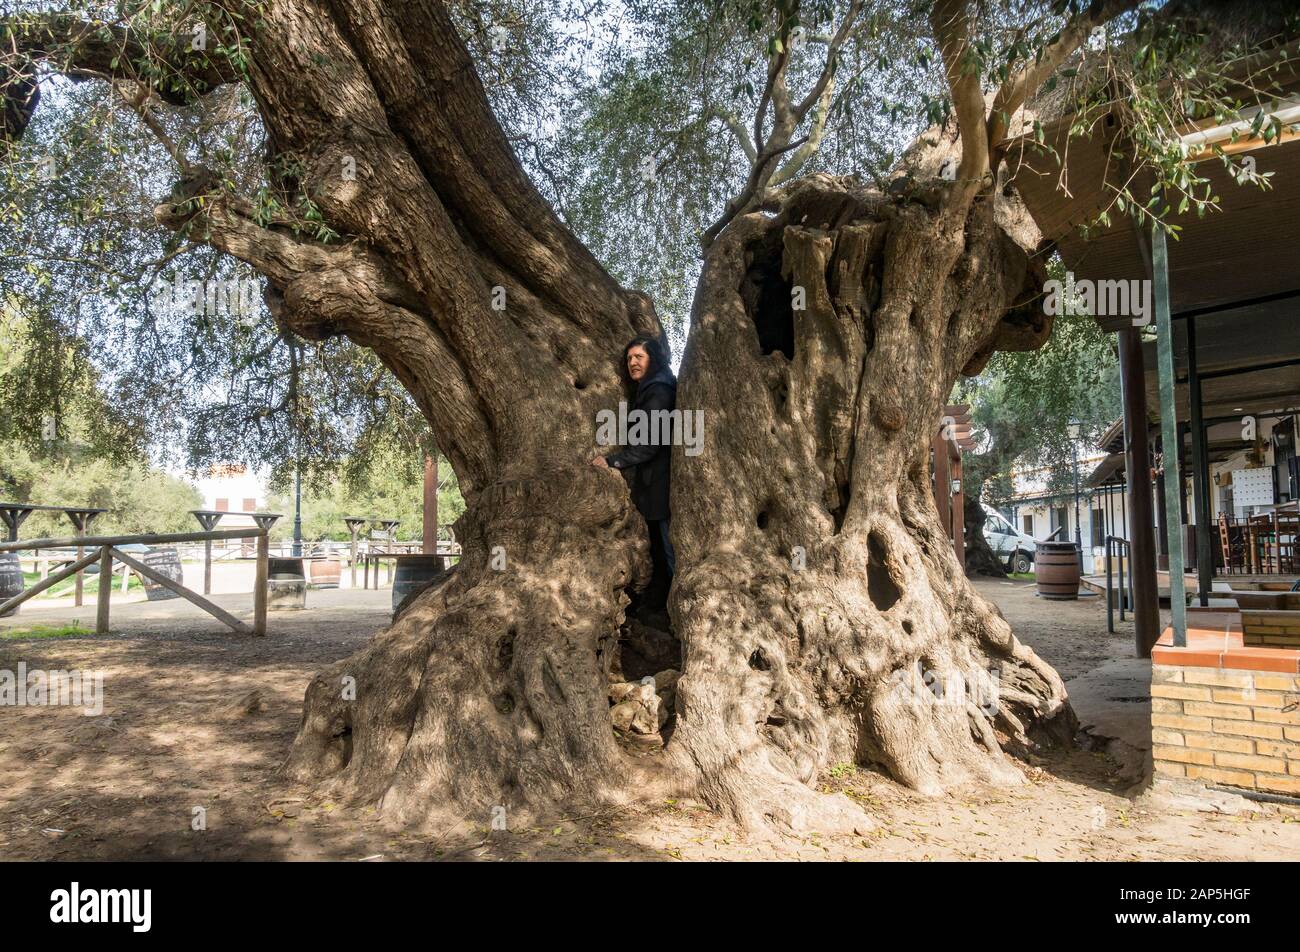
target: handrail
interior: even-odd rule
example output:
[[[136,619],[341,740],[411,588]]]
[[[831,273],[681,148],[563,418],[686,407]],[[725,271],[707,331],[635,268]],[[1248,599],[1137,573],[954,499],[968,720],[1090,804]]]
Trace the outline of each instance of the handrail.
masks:
[[[1119,613],[1120,621],[1125,621],[1125,607],[1133,604],[1132,575],[1130,570],[1129,584],[1126,589],[1124,575],[1124,563],[1126,557],[1131,558],[1131,548],[1129,540],[1114,536],[1106,536],[1104,540],[1105,546],[1107,621],[1108,633],[1114,633],[1115,587],[1112,583],[1112,553],[1118,554],[1118,573]]]

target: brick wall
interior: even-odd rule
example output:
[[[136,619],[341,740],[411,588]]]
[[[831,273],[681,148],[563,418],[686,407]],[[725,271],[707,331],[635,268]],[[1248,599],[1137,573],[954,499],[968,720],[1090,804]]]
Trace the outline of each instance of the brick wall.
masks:
[[[1256,610],[1250,611],[1243,609],[1241,615],[1245,645],[1267,646],[1300,647],[1300,611],[1278,610]]]
[[[1300,675],[1246,670],[1152,664],[1152,748],[1156,778],[1177,777],[1277,794],[1300,797]]]

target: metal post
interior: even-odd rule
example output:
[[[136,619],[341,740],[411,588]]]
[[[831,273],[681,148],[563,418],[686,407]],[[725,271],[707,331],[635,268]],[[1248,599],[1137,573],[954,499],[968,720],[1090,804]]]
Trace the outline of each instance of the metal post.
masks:
[[[96,635],[107,635],[109,631],[110,598],[113,586],[111,546],[106,545],[101,547],[98,582]]]
[[[1078,460],[1077,439],[1072,439],[1074,493],[1075,539],[1077,553],[1080,560],[1080,567],[1082,565],[1081,523],[1080,514],[1080,494]]]
[[[1125,551],[1129,546],[1117,546],[1119,554],[1118,582],[1119,592],[1119,620],[1122,622],[1126,620],[1125,615],[1126,605],[1132,609],[1131,576],[1130,572],[1129,589],[1125,585]]]
[[[1196,526],[1198,601],[1202,607],[1208,606],[1213,580],[1213,552],[1211,526],[1208,455],[1206,441],[1207,434],[1203,416],[1203,396],[1198,364],[1195,317],[1184,320],[1188,353],[1188,380],[1190,404],[1193,482]]]
[[[257,535],[257,557],[254,598],[254,618],[253,633],[257,636],[265,636],[266,628],[269,545],[269,529],[264,529]]]
[[[1127,478],[1121,483],[1120,492],[1120,511],[1121,531],[1119,535],[1126,539],[1131,539],[1131,534],[1129,531],[1127,509],[1128,482]]]
[[[1111,556],[1112,544],[1111,538],[1107,537],[1105,543],[1105,560],[1107,604],[1107,629],[1109,633],[1114,633],[1114,592],[1112,586],[1112,560]]]
[[[1157,324],[1157,353],[1161,428],[1165,462],[1163,476],[1166,536],[1169,556],[1171,618],[1175,647],[1186,647],[1186,608],[1181,510],[1178,474],[1178,433],[1177,408],[1175,400],[1172,325],[1170,315],[1168,265],[1166,238],[1162,229],[1157,224],[1153,229],[1152,254],[1155,311]]]
[[[301,496],[301,477],[300,470],[295,466],[295,513],[293,533],[293,544],[292,553],[293,557],[298,558],[302,556],[302,541]]]

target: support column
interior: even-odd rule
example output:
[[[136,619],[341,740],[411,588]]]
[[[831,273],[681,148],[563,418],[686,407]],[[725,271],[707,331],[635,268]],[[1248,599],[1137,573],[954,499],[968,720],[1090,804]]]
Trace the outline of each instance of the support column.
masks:
[[[63,510],[75,528],[75,536],[80,537],[85,536],[91,524],[99,514],[104,513],[105,509],[73,508],[69,507]],[[75,579],[74,598],[74,607],[83,607],[84,570],[77,572]],[[77,559],[81,560],[85,554],[84,546],[77,544]],[[98,584],[102,586],[103,581],[101,577]]]
[[[951,515],[953,544],[958,563],[965,571],[964,508],[965,486],[963,480],[962,461],[960,453],[951,461],[952,473],[952,480],[961,488],[952,495],[952,508]]]
[[[1135,626],[1135,646],[1138,657],[1148,657],[1159,636],[1159,612],[1153,525],[1154,515],[1151,496],[1147,408],[1144,374],[1145,370],[1140,335],[1136,328],[1128,327],[1119,332],[1118,338],[1123,400],[1127,479],[1125,523],[1128,528],[1130,583],[1133,589],[1133,611]]]
[[[1163,474],[1170,466],[1169,454],[1166,450],[1163,429],[1157,440],[1156,453],[1162,462],[1161,477],[1155,480],[1153,489],[1155,498],[1154,513],[1156,518],[1154,523],[1157,549],[1157,563],[1159,566],[1159,557],[1164,555],[1168,566],[1168,512],[1166,484]]]
[[[950,477],[949,462],[946,442],[941,435],[936,435],[932,440],[931,446],[933,459],[934,480],[933,489],[936,506],[945,533],[952,539],[952,525],[950,509]]]
[[[1186,646],[1186,605],[1178,453],[1179,445],[1171,316],[1170,312],[1166,236],[1158,226],[1153,231],[1152,256],[1157,337],[1159,393],[1162,440],[1165,449],[1165,461],[1163,477],[1166,533],[1170,584],[1171,619],[1175,647]]]
[[[98,581],[96,627],[96,634],[100,636],[109,634],[110,608],[110,601],[113,580],[112,569],[113,563],[110,546],[101,546]]]
[[[193,510],[190,512],[195,516],[204,532],[210,532],[214,530],[224,513],[219,511]],[[212,553],[212,540],[207,538],[204,542],[204,582],[203,595],[211,595]]]
[[[1198,602],[1203,607],[1208,606],[1213,576],[1212,519],[1210,512],[1209,473],[1206,432],[1203,416],[1203,400],[1197,353],[1195,317],[1189,317],[1184,321],[1188,356],[1188,381],[1190,404],[1192,470],[1196,533],[1198,592]]]

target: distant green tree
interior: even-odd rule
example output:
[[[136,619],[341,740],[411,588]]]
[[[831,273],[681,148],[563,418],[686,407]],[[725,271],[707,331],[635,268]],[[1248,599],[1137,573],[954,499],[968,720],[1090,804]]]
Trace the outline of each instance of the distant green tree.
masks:
[[[193,531],[197,528],[189,511],[202,506],[203,499],[195,487],[157,468],[138,461],[121,464],[94,456],[83,447],[65,445],[53,454],[38,457],[13,442],[0,443],[0,496],[8,500],[25,501],[46,505],[95,507],[110,510],[97,518],[92,527],[96,534],[122,534]],[[62,514],[36,512],[23,525],[24,538],[70,535],[71,525]]]
[[[963,458],[967,570],[996,575],[1001,571],[983,537],[985,515],[979,503],[1005,504],[1014,493],[1013,471],[1025,468],[1046,468],[1048,492],[1062,492],[1071,486],[1075,447],[1068,434],[1068,424],[1075,419],[1081,424],[1078,452],[1085,455],[1121,411],[1118,360],[1113,341],[1088,314],[1067,314],[1057,317],[1048,343],[1037,353],[998,352],[979,376],[960,381],[954,392],[954,402],[971,404],[973,430],[980,447]],[[1064,278],[1056,264],[1048,268],[1053,277]]]
[[[352,459],[342,469],[331,474],[304,474],[302,507],[303,538],[310,541],[330,540],[341,541],[351,538],[343,517],[362,516],[400,520],[396,538],[408,541],[421,539],[423,523],[423,461],[421,455],[411,453],[396,445],[373,448],[370,454]],[[450,539],[449,527],[465,511],[465,504],[449,462],[440,455],[438,505],[439,539]],[[267,504],[288,517],[278,523],[271,534],[274,539],[292,538],[293,470],[281,470],[272,476],[272,492]]]
[[[202,506],[201,496],[193,486],[148,463],[129,415],[102,394],[96,370],[88,359],[84,343],[46,332],[51,318],[46,309],[11,293],[0,304],[0,444],[0,498],[46,505],[79,506],[109,509],[93,525],[95,531],[113,533],[180,531],[194,528],[188,510]],[[71,526],[61,514],[34,513],[23,526],[24,536],[67,535]]]

